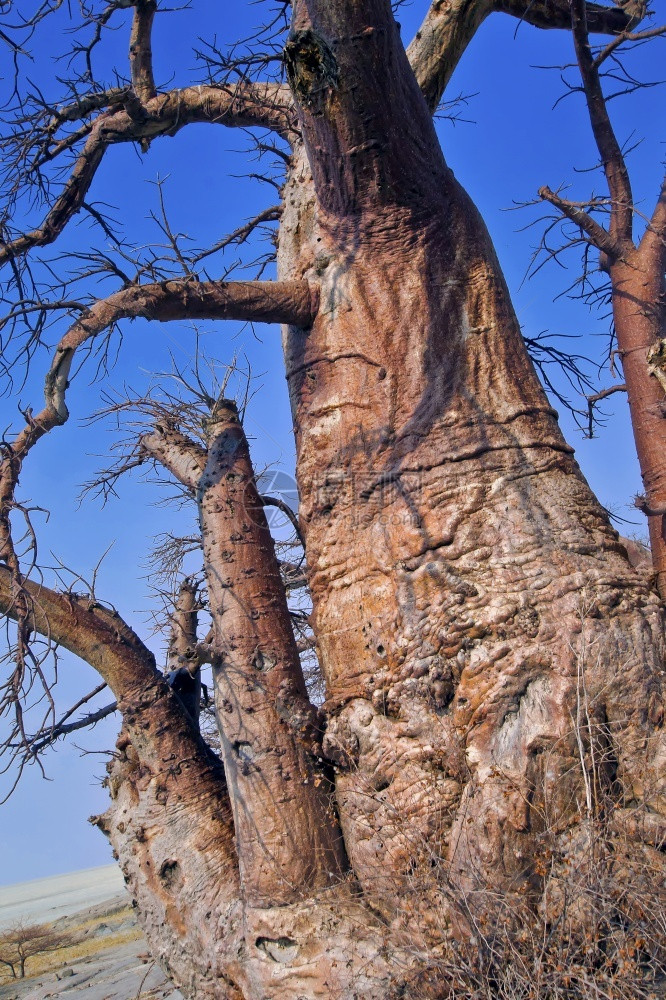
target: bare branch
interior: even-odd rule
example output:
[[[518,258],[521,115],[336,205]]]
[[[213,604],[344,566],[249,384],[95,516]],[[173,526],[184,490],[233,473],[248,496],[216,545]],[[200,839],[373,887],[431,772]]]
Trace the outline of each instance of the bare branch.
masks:
[[[594,61],[596,68],[599,68],[604,61],[620,46],[627,42],[634,43],[646,41],[652,38],[657,37],[666,33],[666,24],[661,26],[639,32],[624,31],[612,40],[599,52]],[[589,15],[588,18],[588,30],[595,30],[590,27]]]
[[[291,523],[298,539],[303,549],[305,545],[303,536],[301,532],[297,516],[291,508],[281,498],[267,495],[261,495],[260,499],[264,506],[273,506],[280,510],[288,519]]]
[[[73,170],[60,195],[39,228],[8,241],[0,243],[0,266],[9,260],[23,254],[34,247],[47,245],[53,242],[81,207],[106,150],[108,143],[102,134],[101,126],[97,126],[90,135],[77,159]]]
[[[73,122],[85,119],[95,111],[122,104],[127,97],[128,87],[116,87],[77,96],[75,100],[69,104],[61,106],[55,110],[48,127],[50,132],[55,132],[59,126],[65,122]]]
[[[571,29],[570,5],[568,0],[492,0],[492,9],[510,14],[536,27],[544,29]],[[638,23],[645,14],[645,5],[638,0],[610,7],[581,0],[581,6],[587,21],[588,31],[601,34],[620,34]]]
[[[243,242],[253,233],[256,228],[264,223],[280,220],[282,210],[280,205],[274,205],[263,211],[212,246],[201,252],[194,259],[194,263],[198,263],[204,259],[224,249],[232,244],[239,244]]]
[[[605,228],[598,223],[584,209],[592,203],[586,202],[574,202],[562,198],[548,187],[544,186],[538,190],[539,197],[555,206],[561,213],[579,226],[597,248],[614,260],[622,255],[623,247],[610,234]]]
[[[408,58],[429,108],[433,113],[438,107],[451,76],[470,41],[492,8],[489,0],[455,0],[451,3],[443,4],[438,0],[433,0],[424,20],[407,50]]]
[[[592,129],[603,166],[612,202],[610,225],[610,235],[615,243],[631,243],[633,223],[633,199],[630,180],[624,157],[611,123],[597,67],[590,46],[588,34],[590,27],[587,20],[587,6],[584,0],[571,0],[571,21],[576,52]]]
[[[627,392],[627,387],[625,383],[616,384],[587,397],[588,407],[588,416],[589,420],[588,429],[588,437],[591,438],[594,436],[594,408],[595,404],[612,395],[618,392]]]
[[[174,426],[166,421],[161,421],[155,425],[153,432],[142,436],[140,443],[141,451],[164,466],[176,479],[191,491],[195,492],[206,465],[207,457],[203,449]]]
[[[53,243],[69,221],[80,209],[105,153],[110,145],[127,142],[140,142],[145,149],[155,137],[175,134],[189,123],[206,122],[233,127],[262,127],[272,129],[284,136],[290,135],[291,123],[289,89],[280,85],[244,82],[233,85],[192,87],[157,95],[143,104],[126,92],[123,110],[102,112],[90,129],[90,133],[61,194],[41,225],[35,230],[0,243],[0,265],[37,247]],[[82,101],[81,116],[89,114],[89,102]],[[69,122],[74,118],[76,105],[71,105],[67,112]],[[66,142],[61,148],[69,148]]]
[[[29,414],[25,429],[19,434],[12,447],[14,459],[24,455],[37,440],[55,426],[63,424],[68,416],[65,395],[74,352],[86,341],[102,332],[124,318],[142,318],[163,321],[182,319],[235,319],[294,324],[298,326],[309,326],[313,320],[318,306],[318,290],[306,282],[201,282],[185,279],[142,285],[130,286],[96,302],[67,332],[56,349],[45,383],[46,406],[36,418]]]
[[[45,586],[24,580],[23,587],[29,598],[31,606],[29,624],[32,629],[78,656],[97,670],[119,700],[130,693],[148,686],[158,677],[153,654],[119,615],[88,599],[72,594],[61,594]],[[7,568],[0,566],[0,612],[13,619],[17,619],[21,612],[17,605],[11,573]]]
[[[82,344],[111,327],[121,319],[138,317],[163,321],[186,318],[231,318],[310,325],[316,312],[318,291],[305,282],[199,282],[192,280],[163,282],[158,284],[131,286],[95,303],[86,314],[77,320],[60,341],[45,380],[45,406],[35,417],[29,409],[25,413],[26,423],[12,443],[4,445],[4,457],[0,466],[0,555],[12,569],[16,588],[20,587],[21,575],[11,535],[10,515],[14,505],[14,494],[25,458],[34,445],[52,429],[65,423],[68,418],[66,395],[74,354]]]
[[[98,723],[118,711],[118,704],[116,700],[99,709],[91,712],[72,722],[63,722],[62,720],[52,727],[34,735],[31,740],[29,750],[31,755],[37,754],[53,744],[59,739],[74,732],[93,727]]]

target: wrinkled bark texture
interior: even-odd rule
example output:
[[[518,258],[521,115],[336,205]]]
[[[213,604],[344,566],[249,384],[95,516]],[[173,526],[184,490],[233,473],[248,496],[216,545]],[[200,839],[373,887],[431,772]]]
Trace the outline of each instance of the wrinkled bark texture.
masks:
[[[314,323],[284,328],[286,371],[296,430],[297,468],[315,632],[327,690],[322,756],[336,776],[332,795],[298,716],[305,695],[275,559],[237,416],[224,408],[210,425],[207,457],[194,466],[217,648],[216,691],[226,777],[182,711],[177,728],[160,707],[169,697],[158,684],[127,705],[124,734],[109,778],[113,805],[99,821],[115,846],[153,949],[188,996],[239,1000],[385,999],[409,995],[410,976],[435,964],[449,935],[463,938],[502,901],[518,921],[551,899],[562,869],[577,862],[588,823],[603,812],[629,854],[650,844],[662,873],[665,829],[662,604],[645,574],[635,569],[578,468],[528,358],[500,269],[482,220],[445,162],[386,0],[299,0],[285,57],[300,124],[287,181],[278,248],[279,279],[320,290]],[[538,863],[547,843],[552,861]]]

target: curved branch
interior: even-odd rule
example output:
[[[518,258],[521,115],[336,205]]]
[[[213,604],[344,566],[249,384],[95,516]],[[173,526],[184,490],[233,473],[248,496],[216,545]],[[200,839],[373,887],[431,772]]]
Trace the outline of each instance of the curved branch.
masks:
[[[96,120],[61,194],[38,229],[0,243],[0,265],[36,247],[52,244],[69,221],[80,209],[105,153],[110,145],[127,142],[140,142],[144,147],[160,135],[174,135],[188,124],[200,122],[224,125],[230,127],[264,127],[287,137],[291,131],[290,93],[288,87],[266,83],[240,83],[236,85],[192,87],[160,94],[142,104],[131,92],[124,93],[124,109],[104,111]],[[90,113],[90,102],[83,99],[80,104],[71,105],[62,112],[69,122]]]
[[[301,531],[297,515],[288,504],[278,497],[266,495],[260,495],[260,500],[264,506],[272,506],[280,510],[288,518],[303,549],[305,548],[305,541]]]
[[[452,74],[469,43],[482,23],[493,8],[490,0],[459,0],[443,5],[440,0],[433,0],[424,20],[407,50],[408,58],[429,108],[434,113],[438,107]]]
[[[30,410],[26,411],[26,423],[13,442],[4,446],[5,455],[0,468],[0,558],[9,559],[13,554],[9,519],[14,493],[25,457],[34,445],[53,428],[64,424],[69,417],[66,401],[69,376],[75,352],[83,343],[107,330],[123,318],[141,318],[163,321],[183,319],[236,319],[283,323],[305,326],[312,324],[318,305],[318,290],[306,282],[199,282],[188,279],[127,287],[96,303],[72,325],[58,345],[45,380],[45,406],[35,417]]]
[[[61,594],[45,586],[24,580],[22,586],[30,600],[31,610],[28,624],[33,630],[78,656],[95,669],[106,682],[118,700],[135,697],[137,692],[153,685],[161,676],[157,670],[154,655],[118,614],[103,607],[88,598],[69,593]],[[11,571],[0,565],[0,613],[15,620],[19,617]]]
[[[185,319],[231,319],[292,324],[307,327],[313,322],[318,307],[318,290],[304,281],[268,282],[201,282],[186,279],[127,287],[95,303],[86,314],[76,321],[59,343],[45,381],[45,407],[37,417],[30,415],[25,428],[18,436],[12,447],[15,456],[23,453],[52,427],[64,423],[68,416],[65,394],[74,353],[86,341],[109,328],[123,318],[138,318],[162,321]]]
[[[571,16],[568,0],[450,0],[446,4],[440,0],[433,0],[424,20],[407,51],[408,57],[430,110],[435,112],[453,72],[474,35],[487,16],[495,11],[509,14],[542,29],[571,29]],[[586,8],[589,30],[604,34],[621,34],[639,20],[618,7],[611,8],[588,2]]]
[[[510,14],[536,27],[544,29],[571,29],[571,12],[569,0],[493,0],[493,9]],[[625,32],[639,22],[644,15],[643,5],[639,2],[631,2],[618,6],[609,7],[589,2],[583,3],[589,31],[594,33],[615,35]]]
[[[34,247],[47,245],[53,242],[63,230],[68,222],[80,209],[109,143],[102,135],[101,126],[97,126],[90,134],[60,195],[42,223],[40,227],[6,242],[0,242],[0,265],[27,252]]]

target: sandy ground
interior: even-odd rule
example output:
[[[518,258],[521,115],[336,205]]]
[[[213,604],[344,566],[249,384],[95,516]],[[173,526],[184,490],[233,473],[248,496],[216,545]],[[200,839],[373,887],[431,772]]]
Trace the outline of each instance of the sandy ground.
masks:
[[[20,919],[33,923],[50,923],[63,916],[70,915],[114,897],[124,891],[124,884],[121,872],[117,865],[109,865],[7,886],[0,886],[0,928]]]
[[[98,1000],[183,1000],[182,994],[174,989],[148,954],[147,943],[137,927],[120,871],[115,865],[0,888],[0,928],[19,919],[34,923],[53,923],[56,929],[74,934],[77,942],[73,949],[30,960],[27,967],[28,976],[23,980],[0,979],[0,1000],[46,1000],[52,998]]]

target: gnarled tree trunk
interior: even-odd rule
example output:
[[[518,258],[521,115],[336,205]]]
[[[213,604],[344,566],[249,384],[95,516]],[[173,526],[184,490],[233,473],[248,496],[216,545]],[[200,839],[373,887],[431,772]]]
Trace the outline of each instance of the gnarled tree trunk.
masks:
[[[216,691],[226,776],[149,662],[141,685],[115,684],[126,725],[110,777],[113,805],[99,821],[117,852],[151,945],[187,996],[239,1000],[442,996],[447,941],[467,941],[499,916],[509,929],[540,910],[557,923],[566,871],[588,861],[594,822],[619,835],[614,855],[626,865],[646,853],[662,879],[665,834],[662,604],[635,569],[580,472],[529,361],[485,224],[443,160],[426,102],[407,59],[388,0],[297,0],[285,56],[299,120],[284,198],[278,257],[281,289],[300,294],[296,323],[284,328],[286,367],[297,438],[297,470],[316,638],[327,684],[321,756],[336,775],[331,792],[309,735],[298,723],[305,695],[268,531],[259,506],[241,426],[226,403],[208,428],[207,452],[160,428],[143,445],[198,496],[215,633]]]
[[[436,973],[446,937],[465,939],[493,920],[515,925],[545,906],[559,913],[567,868],[588,863],[595,822],[624,835],[615,855],[625,860],[664,840],[663,643],[661,602],[635,570],[574,460],[531,366],[487,232],[473,205],[446,166],[387,7],[300,4],[287,54],[305,140],[295,144],[280,235],[278,276],[285,281],[306,280],[319,287],[319,306],[313,325],[285,328],[286,366],[296,428],[299,488],[317,641],[327,686],[323,754],[336,768],[335,800],[350,868],[319,893],[300,882],[300,898],[277,908],[246,901],[219,933],[215,951],[235,986],[217,983],[215,996],[274,997],[394,997],[420,969],[432,983],[418,995],[439,996]]]

